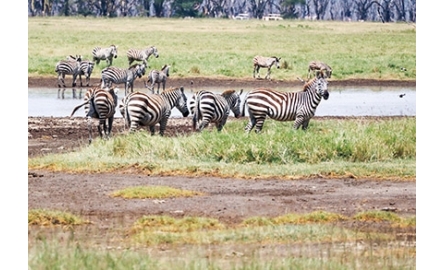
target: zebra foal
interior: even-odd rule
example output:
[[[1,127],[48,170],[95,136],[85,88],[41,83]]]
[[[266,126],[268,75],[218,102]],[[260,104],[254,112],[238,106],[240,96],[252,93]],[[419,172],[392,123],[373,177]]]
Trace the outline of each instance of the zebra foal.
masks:
[[[217,130],[221,131],[226,123],[231,109],[233,112],[235,117],[237,118],[241,115],[240,106],[241,102],[240,97],[243,91],[242,88],[238,94],[235,90],[225,90],[222,94],[218,94],[204,90],[196,92],[192,97],[190,101],[190,110],[193,114],[193,130],[201,131],[209,125],[209,123],[215,123]]]
[[[294,121],[294,128],[298,130],[301,125],[303,130],[307,130],[310,119],[314,116],[316,109],[323,97],[326,101],[329,96],[328,87],[328,83],[322,71],[316,73],[316,77],[312,79],[303,86],[303,91],[291,92],[282,92],[269,89],[257,89],[248,93],[244,101],[242,109],[242,116],[245,116],[245,107],[248,107],[249,121],[244,130],[249,133],[256,125],[256,133],[261,132],[266,117],[279,121]]]
[[[97,128],[100,136],[102,139],[105,135],[108,139],[111,135],[113,121],[118,99],[117,98],[117,89],[112,88],[108,91],[97,87],[88,89],[84,97],[84,102],[74,108],[70,116],[71,119],[76,111],[83,106],[85,106],[85,113],[88,125],[89,137],[89,144],[92,140],[92,126],[91,119],[98,119],[99,121]]]
[[[119,109],[125,121],[125,127],[129,126],[130,132],[134,132],[141,126],[148,126],[152,136],[155,132],[155,125],[160,124],[159,134],[163,137],[168,120],[171,114],[171,110],[175,107],[182,113],[183,117],[186,117],[190,114],[187,106],[187,98],[184,92],[184,88],[170,88],[160,94],[147,94],[140,92],[131,93],[123,98],[121,103]]]
[[[319,61],[311,61],[309,64],[308,69],[308,73],[307,77],[310,78],[312,73],[318,71],[323,71],[327,78],[331,78],[332,70],[332,69],[330,66],[323,62]]]
[[[127,95],[130,88],[132,93],[133,91],[134,82],[137,78],[141,78],[145,73],[146,68],[144,64],[134,64],[127,69],[118,68],[113,66],[105,68],[101,72],[101,88],[109,87],[113,84],[125,84],[125,95]]]
[[[77,76],[79,76],[81,72],[81,65],[82,57],[80,56],[76,56],[74,57],[66,60],[62,60],[56,63],[55,67],[55,71],[58,75],[57,79],[58,83],[58,87],[62,87],[64,88],[66,87],[65,82],[65,75],[71,75],[73,76],[72,87],[75,87],[76,85]]]
[[[118,49],[117,51],[118,46],[114,45],[110,45],[110,47],[105,48],[97,47],[93,48],[92,52],[93,58],[93,60],[98,66],[101,60],[106,60],[107,65],[108,67],[112,65],[113,58],[117,58],[118,54]]]
[[[160,71],[154,69],[149,72],[147,81],[145,83],[145,87],[151,90],[152,93],[154,93],[154,84],[158,83],[157,84],[158,88],[157,90],[157,94],[159,94],[160,84],[162,84],[163,90],[164,92],[165,90],[166,79],[169,77],[169,68],[171,68],[167,65],[164,65]],[[151,83],[151,87],[150,88],[149,83]]]
[[[274,56],[270,57],[265,57],[257,55],[253,59],[253,78],[256,78],[256,74],[257,74],[257,78],[260,78],[259,72],[260,68],[267,68],[267,73],[265,77],[265,79],[269,79],[270,81],[271,68],[274,64],[279,70],[280,66],[280,58]]]
[[[128,57],[129,67],[135,61],[143,61],[143,64],[148,67],[148,66],[147,62],[150,56],[153,55],[157,58],[159,57],[158,51],[156,47],[154,46],[150,46],[142,50],[132,48],[127,51],[127,59]]]

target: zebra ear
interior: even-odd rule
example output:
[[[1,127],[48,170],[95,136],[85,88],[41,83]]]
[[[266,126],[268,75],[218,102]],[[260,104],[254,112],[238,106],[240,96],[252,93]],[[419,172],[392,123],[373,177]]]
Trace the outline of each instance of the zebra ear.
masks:
[[[243,90],[242,88],[239,93],[239,96],[242,94]]]

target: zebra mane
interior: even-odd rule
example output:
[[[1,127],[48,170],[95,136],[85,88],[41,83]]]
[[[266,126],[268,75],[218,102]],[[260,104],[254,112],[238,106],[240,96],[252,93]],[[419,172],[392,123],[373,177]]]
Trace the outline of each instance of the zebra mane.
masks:
[[[162,93],[172,92],[181,88],[176,87],[169,87],[171,88],[165,89],[166,90]]]
[[[169,66],[166,64],[161,68],[162,71]]]
[[[133,69],[137,67],[137,66],[141,64],[139,63],[134,63],[136,64],[132,64],[128,69]]]
[[[303,92],[306,92],[309,88],[314,82],[317,78],[318,77],[315,77],[309,80],[309,81],[304,84],[303,88]]]
[[[225,97],[232,95],[234,92],[235,94],[235,90],[231,89],[227,90],[225,90],[221,95]]]

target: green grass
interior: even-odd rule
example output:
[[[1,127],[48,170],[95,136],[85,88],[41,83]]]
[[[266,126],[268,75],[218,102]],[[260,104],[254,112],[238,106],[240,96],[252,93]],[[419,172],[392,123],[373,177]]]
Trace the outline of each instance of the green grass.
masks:
[[[194,196],[203,195],[203,193],[195,191],[183,190],[173,188],[166,186],[136,186],[134,187],[130,187],[120,190],[115,191],[110,195],[113,197],[121,197],[127,199],[137,198],[142,199],[148,198],[149,199],[161,199],[165,198],[186,197],[190,197]]]
[[[372,22],[359,23],[329,22],[318,22],[291,20],[275,22],[267,22],[256,20],[240,21],[220,19],[195,19],[191,20],[148,18],[118,18],[114,19],[98,18],[54,17],[28,17],[28,76],[43,76],[57,78],[54,69],[56,62],[71,54],[81,54],[87,59],[92,59],[91,51],[95,46],[106,47],[112,44],[118,45],[118,58],[113,60],[113,65],[120,67],[128,67],[126,53],[129,48],[143,48],[154,44],[159,50],[160,58],[149,58],[150,68],[160,68],[165,64],[171,65],[170,77],[194,77],[253,78],[252,58],[257,55],[282,57],[283,67],[278,70],[274,67],[271,75],[273,79],[284,80],[294,80],[298,77],[306,78],[308,63],[312,60],[321,60],[329,64],[333,70],[332,80],[355,79],[381,79],[416,80],[416,29],[405,23],[384,24]],[[93,78],[100,78],[100,72],[107,64],[102,61],[93,71]],[[265,76],[265,69],[260,69],[261,77]],[[407,72],[400,69],[406,68]]]
[[[109,140],[95,139],[92,144],[72,153],[54,154],[28,159],[28,169],[47,169],[56,171],[85,172],[98,173],[102,172],[123,171],[130,169],[151,174],[215,175],[225,177],[262,178],[275,177],[287,179],[295,179],[314,176],[337,177],[368,177],[386,179],[390,178],[403,179],[414,179],[416,175],[416,118],[404,118],[372,119],[314,119],[307,131],[293,130],[291,122],[282,122],[267,120],[262,134],[247,134],[243,131],[246,121],[229,121],[221,133],[211,129],[185,136],[169,137],[152,136],[144,130],[131,134],[117,134]]]

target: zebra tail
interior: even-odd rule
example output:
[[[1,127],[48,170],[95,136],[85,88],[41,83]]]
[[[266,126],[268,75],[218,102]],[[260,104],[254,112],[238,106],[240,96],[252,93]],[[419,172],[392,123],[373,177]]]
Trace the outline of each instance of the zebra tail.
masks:
[[[73,117],[73,116],[78,109],[90,102],[90,99],[88,99],[88,100],[81,104],[75,107],[72,112],[70,116],[71,120]]]
[[[248,96],[248,92],[245,96],[245,98],[243,104],[241,108],[241,112],[240,117],[244,117],[245,115],[245,108],[247,104],[246,104],[247,102],[246,101]]]
[[[196,97],[195,105],[193,115],[193,129],[194,131],[197,130],[197,126],[198,120],[199,120],[201,116],[200,115],[201,111],[200,110],[200,101],[201,97],[199,93]]]

